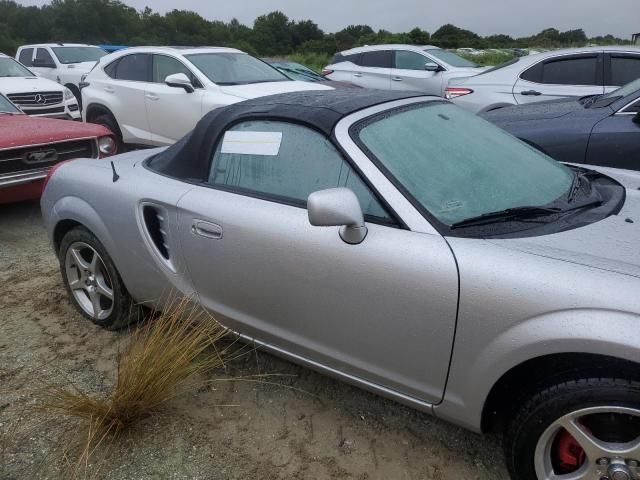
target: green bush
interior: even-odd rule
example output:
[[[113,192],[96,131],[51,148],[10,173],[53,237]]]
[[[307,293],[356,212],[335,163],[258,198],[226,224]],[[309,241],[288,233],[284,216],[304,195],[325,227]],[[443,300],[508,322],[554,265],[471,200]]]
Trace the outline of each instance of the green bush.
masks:
[[[329,64],[331,57],[329,54],[315,53],[297,53],[285,57],[291,61],[299,63],[306,66],[311,69],[319,73],[320,73],[325,66]]]

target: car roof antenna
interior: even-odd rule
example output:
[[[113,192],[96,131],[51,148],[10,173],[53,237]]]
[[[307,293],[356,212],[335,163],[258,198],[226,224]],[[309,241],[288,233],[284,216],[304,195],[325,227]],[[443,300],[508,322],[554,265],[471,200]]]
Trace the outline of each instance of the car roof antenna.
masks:
[[[110,162],[113,173],[113,183],[117,182],[118,181],[120,177],[117,173],[113,161]]]

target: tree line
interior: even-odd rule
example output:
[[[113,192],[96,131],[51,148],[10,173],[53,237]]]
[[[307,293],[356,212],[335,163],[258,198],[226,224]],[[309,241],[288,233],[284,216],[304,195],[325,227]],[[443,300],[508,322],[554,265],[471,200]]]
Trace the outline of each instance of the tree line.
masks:
[[[23,6],[11,0],[0,0],[0,52],[13,55],[18,46],[30,43],[53,42],[72,42],[98,44],[146,45],[210,45],[235,47],[255,55],[269,56],[288,55],[295,53],[329,55],[358,45],[389,43],[431,44],[445,48],[471,47],[476,48],[517,48],[536,47],[547,48],[581,46],[592,43],[602,45],[631,43],[611,35],[589,38],[581,28],[562,32],[554,28],[548,28],[533,36],[517,38],[502,34],[483,37],[471,31],[448,24],[431,33],[417,27],[408,32],[394,33],[384,30],[375,30],[367,25],[351,25],[338,32],[326,33],[312,20],[291,21],[283,12],[276,11],[258,17],[250,27],[234,19],[229,22],[206,19],[192,11],[174,10],[165,14],[159,14],[148,7],[140,12],[117,0],[53,0],[45,6]]]

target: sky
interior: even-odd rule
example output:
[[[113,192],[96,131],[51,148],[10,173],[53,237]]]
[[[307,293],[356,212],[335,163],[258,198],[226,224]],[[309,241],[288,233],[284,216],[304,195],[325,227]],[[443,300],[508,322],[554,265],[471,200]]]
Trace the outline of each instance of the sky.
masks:
[[[377,30],[382,28],[394,32],[405,32],[417,26],[432,33],[441,25],[448,23],[471,30],[484,36],[499,33],[515,36],[529,36],[549,27],[555,27],[562,31],[572,29],[583,28],[588,36],[611,34],[625,39],[635,32],[640,32],[640,0],[406,0],[179,0],[123,0],[127,4],[139,10],[147,6],[160,13],[176,9],[196,11],[206,19],[228,21],[235,18],[250,26],[257,16],[279,9],[294,20],[312,19],[326,32],[336,32],[350,24],[368,24]],[[24,5],[41,5],[49,2],[45,0],[17,0]]]

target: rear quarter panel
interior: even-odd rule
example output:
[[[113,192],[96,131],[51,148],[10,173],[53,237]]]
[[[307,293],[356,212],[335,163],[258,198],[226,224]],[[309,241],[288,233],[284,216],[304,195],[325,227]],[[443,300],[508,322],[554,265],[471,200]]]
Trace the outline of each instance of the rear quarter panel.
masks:
[[[193,291],[178,244],[178,224],[175,206],[179,198],[190,189],[189,185],[155,174],[135,162],[149,155],[148,150],[113,158],[120,179],[115,183],[109,162],[89,160],[77,160],[64,165],[57,170],[47,185],[41,201],[43,215],[48,233],[53,244],[56,226],[63,220],[71,220],[84,226],[96,236],[110,255],[129,292],[136,301],[153,306],[158,305],[175,290],[185,295],[192,295]],[[169,234],[175,254],[173,270],[166,268],[151,246],[145,233],[141,213],[141,203],[149,201],[164,207],[169,214]]]

